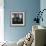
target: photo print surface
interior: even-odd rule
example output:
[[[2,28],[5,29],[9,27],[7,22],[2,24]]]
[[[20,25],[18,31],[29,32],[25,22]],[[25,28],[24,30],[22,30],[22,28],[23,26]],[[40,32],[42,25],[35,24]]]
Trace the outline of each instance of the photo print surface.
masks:
[[[24,12],[12,12],[11,15],[11,24],[15,26],[20,26],[24,25],[24,23],[25,17]]]

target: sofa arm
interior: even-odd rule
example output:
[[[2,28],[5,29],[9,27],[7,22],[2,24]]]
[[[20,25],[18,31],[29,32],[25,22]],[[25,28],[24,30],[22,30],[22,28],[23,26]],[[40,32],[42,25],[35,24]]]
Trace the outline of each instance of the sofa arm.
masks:
[[[26,37],[22,38],[17,42],[17,46],[22,46],[24,43],[25,38]]]
[[[35,46],[44,46],[44,33],[45,29],[39,29],[35,30]]]

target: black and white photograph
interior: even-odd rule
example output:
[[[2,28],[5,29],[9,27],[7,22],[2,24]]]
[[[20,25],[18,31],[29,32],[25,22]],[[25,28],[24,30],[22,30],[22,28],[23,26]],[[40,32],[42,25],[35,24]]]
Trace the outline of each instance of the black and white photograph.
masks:
[[[25,22],[25,16],[24,12],[11,12],[11,25],[16,26],[24,26]]]

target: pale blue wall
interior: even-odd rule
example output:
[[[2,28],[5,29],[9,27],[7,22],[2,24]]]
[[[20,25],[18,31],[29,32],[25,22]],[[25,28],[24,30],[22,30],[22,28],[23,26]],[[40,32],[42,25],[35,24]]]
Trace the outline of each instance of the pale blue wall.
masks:
[[[17,41],[21,38],[25,36],[32,28],[33,20],[35,16],[36,18],[36,12],[39,11],[40,7],[40,0],[4,0],[4,34],[5,38],[4,36],[5,40],[12,41]],[[10,12],[12,11],[24,11],[26,16],[26,26],[22,27],[14,27],[10,26]]]

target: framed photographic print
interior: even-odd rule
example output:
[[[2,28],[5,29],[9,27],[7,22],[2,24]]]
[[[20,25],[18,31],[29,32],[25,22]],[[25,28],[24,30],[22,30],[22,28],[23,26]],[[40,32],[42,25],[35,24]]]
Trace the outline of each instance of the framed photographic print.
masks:
[[[11,12],[11,25],[14,26],[24,26],[25,24],[25,13],[23,12]]]

